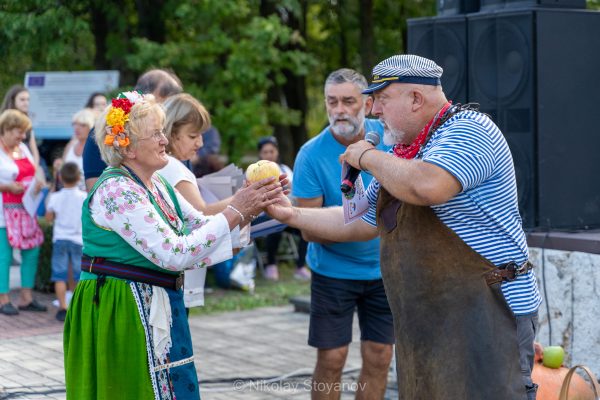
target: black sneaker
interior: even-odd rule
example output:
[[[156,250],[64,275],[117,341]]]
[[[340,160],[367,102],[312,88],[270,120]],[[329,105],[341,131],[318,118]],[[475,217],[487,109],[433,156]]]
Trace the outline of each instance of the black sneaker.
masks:
[[[5,304],[0,306],[0,314],[3,314],[11,316],[19,314],[19,311],[12,305],[13,304],[9,302]]]
[[[66,316],[67,310],[65,309],[59,309],[57,313],[55,318],[59,321],[63,321],[64,323]]]
[[[24,311],[44,312],[47,311],[47,307],[41,304],[35,300],[31,300],[33,301],[28,304],[23,306],[21,305],[18,306],[18,309]]]

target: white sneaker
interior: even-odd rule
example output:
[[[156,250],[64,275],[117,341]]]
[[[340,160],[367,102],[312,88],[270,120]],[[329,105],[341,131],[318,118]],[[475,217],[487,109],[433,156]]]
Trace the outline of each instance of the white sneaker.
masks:
[[[73,292],[72,292],[68,290],[67,289],[65,298],[67,306],[69,305],[73,295]],[[56,299],[52,301],[52,305],[58,308],[60,305],[59,301],[60,300]]]

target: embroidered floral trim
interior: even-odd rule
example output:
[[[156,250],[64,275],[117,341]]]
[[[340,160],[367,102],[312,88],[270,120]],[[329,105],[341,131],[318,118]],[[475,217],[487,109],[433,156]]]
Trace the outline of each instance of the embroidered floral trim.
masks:
[[[120,176],[110,178],[101,183],[96,192],[104,211],[104,217],[109,220],[113,220],[116,214],[123,214],[127,211],[137,208],[146,208],[146,213],[143,218],[144,223],[151,226],[162,238],[160,242],[160,248],[175,255],[191,254],[196,257],[202,250],[214,247],[218,239],[214,234],[208,233],[201,242],[190,242],[186,245],[181,243],[173,243],[173,234],[154,207],[147,207],[151,204],[146,195],[145,191],[128,178]],[[137,251],[144,255],[153,263],[159,267],[167,270],[178,271],[180,268],[164,263],[149,243],[147,238],[141,235],[132,228],[133,222],[127,217],[118,230],[125,237],[133,244]],[[209,221],[194,217],[184,221],[192,225],[192,230],[205,225]],[[205,257],[199,263],[193,264],[197,267],[205,267],[212,264],[210,257]],[[161,185],[160,180],[154,179],[154,185]],[[170,198],[165,201],[171,202]]]
[[[152,286],[147,284],[135,282],[130,282],[129,285],[136,303],[146,339],[146,350],[147,354],[149,371],[154,394],[154,400],[168,400],[172,398],[164,389],[167,380],[165,374],[156,374],[155,369],[161,364],[160,361],[155,359],[155,355],[152,349],[152,334],[148,322],[149,318],[152,290]]]

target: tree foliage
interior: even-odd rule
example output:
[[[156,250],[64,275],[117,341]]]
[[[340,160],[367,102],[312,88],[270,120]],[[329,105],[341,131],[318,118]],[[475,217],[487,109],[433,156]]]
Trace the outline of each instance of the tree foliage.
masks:
[[[4,89],[17,82],[23,82],[24,72],[29,71],[59,70],[66,69],[76,70],[92,68],[92,57],[94,53],[93,38],[88,28],[88,22],[77,14],[78,9],[71,9],[67,7],[55,7],[52,3],[41,0],[31,1],[5,0],[0,7],[0,58],[3,64],[3,72],[0,76],[0,87]]]
[[[305,51],[286,48],[295,44],[303,45],[305,39],[282,23],[281,19],[275,15],[263,16],[259,15],[259,4],[240,0],[226,2],[207,0],[195,5],[184,3],[175,6],[167,28],[168,42],[161,44],[145,39],[134,39],[135,51],[127,57],[128,66],[140,73],[149,65],[174,68],[186,86],[186,90],[195,95],[208,106],[213,115],[214,123],[222,133],[230,156],[236,159],[255,144],[255,137],[271,134],[273,125],[298,125],[302,123],[299,110],[287,109],[280,103],[268,103],[267,96],[269,88],[286,83],[285,70],[299,76],[307,75],[317,60]]]
[[[0,89],[4,90],[13,83],[21,82],[26,71],[112,69],[121,70],[121,86],[131,88],[139,74],[152,67],[170,68],[180,77],[186,90],[200,99],[210,109],[215,124],[222,133],[225,152],[235,161],[254,148],[257,137],[274,133],[281,139],[285,161],[291,162],[295,152],[307,137],[307,132],[315,134],[326,120],[323,112],[322,85],[327,74],[337,68],[352,67],[368,75],[373,64],[384,57],[404,51],[407,18],[434,14],[434,0],[397,1],[393,0],[127,0],[112,2],[97,0],[3,0],[0,7],[0,56],[4,65],[0,78]]]

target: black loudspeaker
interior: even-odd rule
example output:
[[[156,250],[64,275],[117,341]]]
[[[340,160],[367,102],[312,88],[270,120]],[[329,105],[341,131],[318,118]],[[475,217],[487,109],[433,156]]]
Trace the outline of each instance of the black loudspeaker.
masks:
[[[470,13],[477,12],[479,11],[479,0],[437,0],[437,9],[438,15],[443,16],[447,16]]]
[[[412,19],[408,19],[408,53],[418,55],[433,60],[444,69],[441,80],[445,95],[455,103],[465,103],[467,99],[467,26],[465,16],[455,16],[453,17],[436,17]]]
[[[488,113],[504,133],[513,155],[519,194],[519,203],[525,227],[583,229],[600,226],[600,164],[597,160],[600,149],[600,128],[597,122],[600,93],[597,74],[600,69],[600,13],[574,10],[529,9],[529,10],[473,14],[468,16],[468,57],[469,71],[468,98],[470,102],[480,102],[482,111]]]
[[[586,9],[586,0],[481,0],[481,11],[487,11],[507,9],[528,8],[536,7],[551,8]]]

